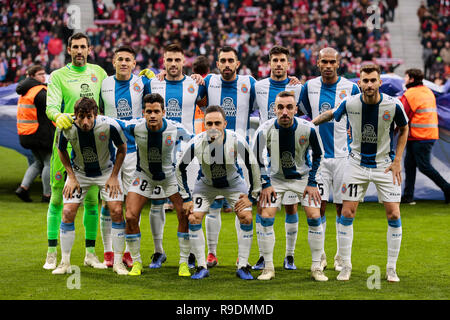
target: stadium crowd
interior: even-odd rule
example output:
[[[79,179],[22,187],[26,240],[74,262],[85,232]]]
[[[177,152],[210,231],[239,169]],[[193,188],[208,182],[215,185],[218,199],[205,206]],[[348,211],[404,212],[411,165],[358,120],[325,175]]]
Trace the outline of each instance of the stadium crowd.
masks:
[[[215,69],[214,61],[217,57],[217,50],[224,45],[230,45],[238,50],[241,63],[240,74],[251,74],[258,79],[267,77],[270,71],[268,64],[268,51],[275,43],[291,47],[293,60],[290,74],[301,75],[304,81],[320,74],[315,66],[319,50],[327,46],[337,48],[342,54],[340,73],[347,77],[357,77],[361,63],[378,58],[392,58],[389,40],[389,33],[385,23],[388,13],[392,20],[393,15],[388,9],[392,1],[380,2],[380,28],[369,30],[366,26],[366,21],[372,12],[368,9],[373,1],[365,0],[339,0],[329,1],[307,0],[252,0],[238,1],[234,0],[204,1],[185,0],[155,1],[145,0],[115,1],[115,7],[109,9],[102,0],[93,0],[96,27],[87,30],[94,49],[90,58],[106,70],[109,75],[113,73],[111,62],[113,49],[123,44],[131,45],[138,51],[136,72],[149,67],[162,69],[162,49],[167,43],[179,41],[185,50],[187,58],[186,73],[190,73],[193,61],[197,55],[206,55],[211,63],[211,70]],[[65,9],[67,1],[41,1],[6,1],[1,11],[0,34],[0,82],[4,85],[19,81],[25,77],[25,70],[33,63],[38,62],[45,65],[47,74],[68,62],[61,58],[68,37],[74,32],[66,27],[69,17]],[[385,72],[390,66],[385,65]]]
[[[422,56],[424,67],[425,78],[439,85],[443,85],[450,76],[450,29],[449,25],[450,1],[433,0],[422,1],[417,13],[420,23],[421,44],[423,45],[423,52]]]

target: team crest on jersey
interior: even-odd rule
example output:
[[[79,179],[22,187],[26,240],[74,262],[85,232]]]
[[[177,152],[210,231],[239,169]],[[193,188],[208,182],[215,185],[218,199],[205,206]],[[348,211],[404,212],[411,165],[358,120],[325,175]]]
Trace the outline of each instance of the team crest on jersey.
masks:
[[[384,121],[389,121],[391,118],[390,112],[387,110],[386,110],[383,115],[382,118]]]
[[[342,186],[341,191],[344,195],[345,194],[347,190],[347,189],[345,182]]]
[[[188,87],[187,91],[192,94],[193,93],[195,92],[194,86],[192,84]]]
[[[107,139],[106,133],[105,132],[101,132],[99,135],[99,140],[103,142]]]
[[[377,134],[376,134],[374,126],[370,124],[365,124],[363,128],[361,142],[366,143],[371,143],[376,144],[377,142]]]
[[[224,109],[226,116],[235,117],[236,115],[236,108],[234,104],[233,99],[229,97],[227,97],[223,99],[222,104],[222,108]]]
[[[141,179],[137,178],[133,181],[132,185],[135,186],[139,185],[140,184],[140,180]]]
[[[342,90],[339,94],[339,97],[342,101],[346,96],[347,98],[347,94],[345,90]]]
[[[92,73],[91,76],[91,81],[95,83],[99,80],[98,79],[94,73]]]
[[[295,162],[292,156],[291,152],[285,151],[284,151],[281,156],[281,164],[283,168],[291,168],[295,166]]]
[[[300,145],[301,145],[305,144],[307,140],[305,136],[302,135],[299,139],[299,141]]]
[[[170,135],[165,139],[165,145],[170,146],[173,144],[173,141]]]
[[[62,175],[60,171],[57,171],[55,175],[55,179],[58,181],[60,181],[62,179]]]
[[[327,102],[323,102],[320,107],[320,113],[322,113],[332,109],[332,108],[331,104]]]
[[[248,88],[247,88],[246,84],[242,84],[241,90],[243,93],[247,93],[248,92]]]
[[[134,83],[133,87],[134,91],[139,92],[141,91],[141,88],[138,83]]]

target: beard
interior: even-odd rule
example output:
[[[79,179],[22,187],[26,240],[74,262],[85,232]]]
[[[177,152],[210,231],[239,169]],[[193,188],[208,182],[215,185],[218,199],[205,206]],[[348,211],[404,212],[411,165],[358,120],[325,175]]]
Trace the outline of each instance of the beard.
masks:
[[[233,69],[223,69],[225,70],[221,71],[221,75],[224,80],[228,81],[233,79],[233,78],[236,74],[236,69],[232,70]],[[225,71],[228,71],[226,74]]]

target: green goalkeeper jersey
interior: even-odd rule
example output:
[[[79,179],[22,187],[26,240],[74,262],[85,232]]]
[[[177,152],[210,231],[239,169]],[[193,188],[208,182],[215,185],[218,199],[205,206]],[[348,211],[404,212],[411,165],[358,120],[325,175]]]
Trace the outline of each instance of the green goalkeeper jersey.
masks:
[[[107,76],[103,68],[97,65],[89,63],[82,67],[74,66],[71,62],[65,66],[52,72],[48,81],[47,100],[47,105],[46,114],[50,120],[55,121],[55,115],[61,112],[68,113],[73,113],[75,102],[83,97],[93,98],[99,106],[99,100],[102,82]]]

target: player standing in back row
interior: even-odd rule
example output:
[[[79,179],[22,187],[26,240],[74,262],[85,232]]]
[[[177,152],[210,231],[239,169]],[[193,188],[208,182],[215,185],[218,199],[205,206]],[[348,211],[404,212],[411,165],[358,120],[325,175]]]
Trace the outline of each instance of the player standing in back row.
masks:
[[[384,205],[388,222],[387,239],[388,254],[386,272],[386,277],[389,282],[400,282],[396,272],[396,264],[401,245],[402,229],[400,214],[401,184],[401,162],[408,135],[408,119],[401,103],[398,99],[379,93],[381,83],[379,66],[370,64],[362,67],[360,72],[361,77],[358,83],[363,93],[345,99],[336,109],[326,111],[313,120],[314,125],[318,125],[334,118],[338,122],[346,113],[352,130],[351,152],[344,170],[341,189],[343,204],[339,230],[339,251],[342,258],[342,269],[337,279],[343,281],[349,280],[352,268],[351,259],[351,251],[353,239],[353,222],[359,202],[363,199],[370,182],[374,182],[380,198]],[[400,131],[395,152],[393,139],[395,125]]]
[[[336,239],[338,242],[339,223],[342,207],[342,199],[340,189],[342,182],[343,168],[345,165],[349,153],[348,132],[348,123],[344,114],[344,118],[339,122],[332,120],[318,126],[318,130],[321,137],[324,149],[324,158],[318,172],[318,186],[322,196],[321,211],[321,216],[324,235],[326,230],[326,220],[325,213],[329,196],[330,186],[332,189],[333,201],[335,204],[337,213],[336,224]],[[302,90],[301,97],[301,111],[311,119],[315,118],[320,114],[337,106],[344,98],[360,93],[358,86],[354,83],[342,77],[338,76],[337,72],[340,60],[339,53],[334,49],[329,47],[320,50],[317,65],[320,71],[321,76],[308,80]],[[341,271],[342,267],[339,252],[339,245],[337,245],[338,251],[336,252],[334,266],[336,271]],[[325,251],[323,253],[321,259],[322,268],[326,268],[327,264]]]

